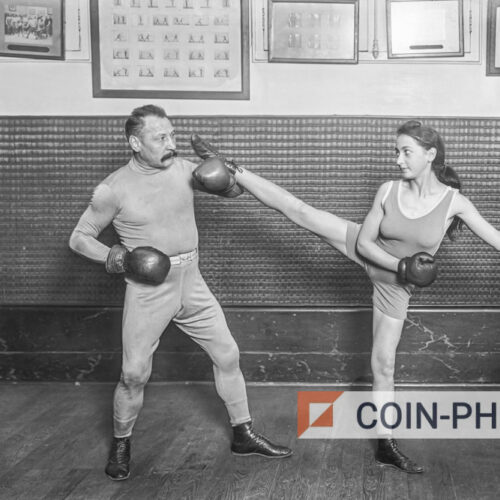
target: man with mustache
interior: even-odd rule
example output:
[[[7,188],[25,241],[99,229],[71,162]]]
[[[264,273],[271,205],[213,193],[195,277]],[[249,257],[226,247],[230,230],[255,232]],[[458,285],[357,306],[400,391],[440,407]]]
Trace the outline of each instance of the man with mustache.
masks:
[[[123,480],[129,477],[130,437],[143,402],[144,388],[151,374],[153,354],[168,323],[172,321],[204,349],[212,359],[216,389],[226,406],[233,429],[232,452],[238,455],[256,454],[271,458],[289,457],[292,452],[288,447],[275,445],[253,430],[248,407],[245,384],[239,365],[239,350],[228,328],[222,309],[202,278],[198,266],[198,235],[194,212],[194,189],[234,198],[243,192],[221,160],[209,159],[199,165],[178,157],[176,151],[175,130],[162,107],[147,105],[135,109],[125,123],[125,133],[133,154],[128,164],[113,172],[97,186],[88,207],[81,217],[70,238],[70,249],[94,262],[103,263],[109,273],[124,273],[127,284],[123,312],[122,339],[123,352],[121,377],[114,394],[114,432],[106,473],[112,480]],[[99,241],[98,236],[108,224],[113,224],[121,243],[110,248]]]

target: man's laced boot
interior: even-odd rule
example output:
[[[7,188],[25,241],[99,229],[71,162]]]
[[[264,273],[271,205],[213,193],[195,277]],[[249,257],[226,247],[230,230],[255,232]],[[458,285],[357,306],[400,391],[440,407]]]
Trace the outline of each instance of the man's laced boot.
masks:
[[[253,430],[251,421],[247,422],[233,427],[233,441],[231,447],[232,454],[245,456],[254,454],[263,456],[269,458],[284,458],[292,455],[292,451],[290,448],[273,444],[266,438]]]
[[[130,437],[118,438],[114,437],[112,441],[109,457],[105,472],[110,479],[118,481],[127,479],[130,474],[129,470],[130,454]]]

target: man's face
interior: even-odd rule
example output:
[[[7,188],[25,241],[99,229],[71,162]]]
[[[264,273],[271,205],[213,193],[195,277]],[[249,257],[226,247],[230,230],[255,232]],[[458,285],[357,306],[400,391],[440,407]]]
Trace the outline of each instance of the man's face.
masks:
[[[176,148],[175,131],[170,121],[166,118],[162,118],[155,116],[148,116],[144,118],[144,126],[139,136],[131,136],[129,142],[136,155],[136,159],[142,164],[153,168],[164,169],[168,168],[173,162]]]

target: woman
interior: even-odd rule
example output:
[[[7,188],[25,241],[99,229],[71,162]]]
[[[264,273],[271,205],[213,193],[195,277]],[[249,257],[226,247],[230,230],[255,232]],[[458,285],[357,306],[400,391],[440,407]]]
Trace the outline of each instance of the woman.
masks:
[[[391,394],[394,389],[394,371],[396,350],[400,339],[410,297],[415,285],[426,286],[433,281],[436,271],[432,256],[438,249],[445,235],[451,238],[463,223],[488,244],[500,251],[500,232],[485,220],[470,201],[460,193],[460,180],[451,167],[445,165],[445,151],[442,139],[434,129],[413,120],[405,123],[397,130],[396,156],[402,179],[381,184],[362,226],[312,207],[278,186],[240,167],[234,169],[235,181],[264,204],[282,213],[293,222],[315,234],[365,269],[374,286],[373,303],[373,344],[371,358],[374,396]],[[379,434],[376,458],[379,463],[396,467],[408,473],[422,473],[423,469],[399,451],[396,441],[388,434]]]

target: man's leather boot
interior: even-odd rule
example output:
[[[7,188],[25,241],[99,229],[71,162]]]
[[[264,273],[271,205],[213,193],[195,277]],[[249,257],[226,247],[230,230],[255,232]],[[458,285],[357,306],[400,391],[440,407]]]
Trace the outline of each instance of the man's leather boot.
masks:
[[[114,437],[112,441],[108,462],[105,472],[110,479],[118,481],[127,479],[130,474],[129,470],[130,454],[130,437],[118,438]]]
[[[269,458],[284,458],[292,455],[292,450],[287,447],[273,444],[266,438],[253,430],[251,421],[247,422],[233,427],[233,441],[231,447],[232,454],[245,456],[254,454],[263,456]]]

